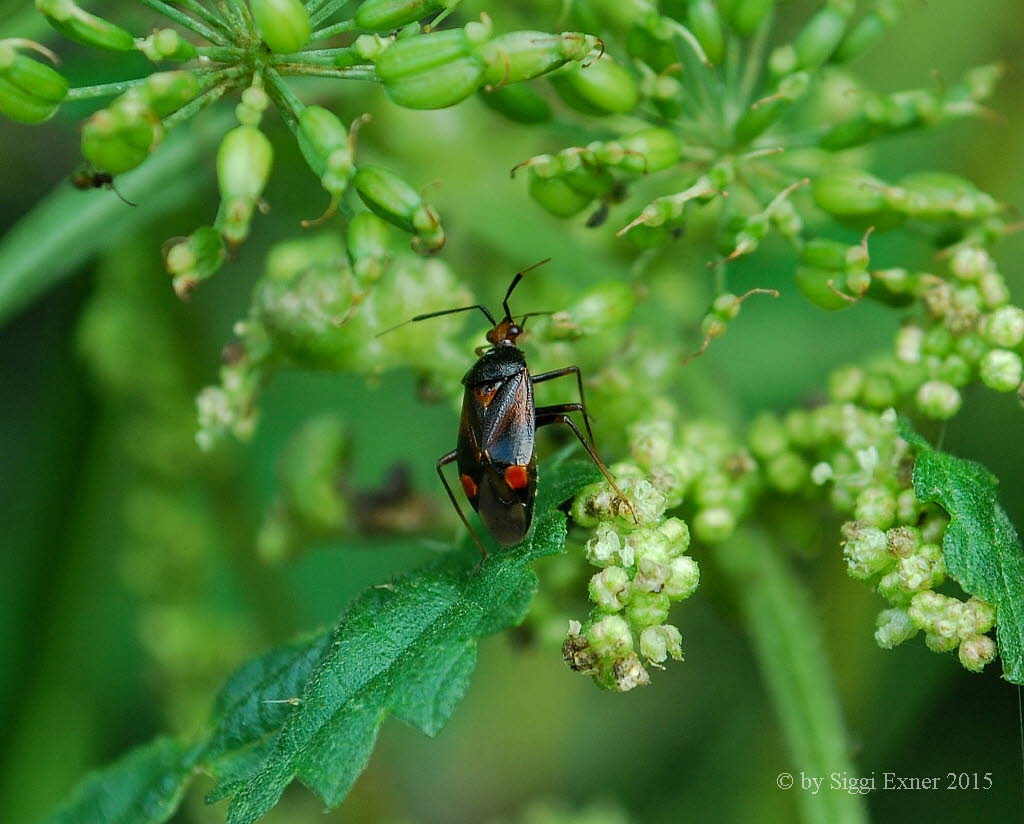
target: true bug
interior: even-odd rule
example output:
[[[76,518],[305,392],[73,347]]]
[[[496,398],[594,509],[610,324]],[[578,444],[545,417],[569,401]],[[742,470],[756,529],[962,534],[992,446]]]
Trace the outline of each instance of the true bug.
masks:
[[[492,537],[502,546],[516,545],[527,536],[532,522],[537,488],[537,469],[535,451],[535,430],[551,424],[565,424],[572,430],[598,468],[632,513],[633,509],[597,453],[586,407],[580,367],[570,366],[537,375],[530,375],[524,353],[515,343],[529,317],[545,313],[528,313],[516,322],[507,302],[526,272],[548,262],[548,258],[515,274],[501,304],[505,315],[500,322],[481,304],[448,309],[415,316],[408,323],[479,308],[492,325],[486,336],[489,346],[476,349],[478,360],[462,379],[465,390],[457,447],[437,460],[437,471],[452,503],[485,559],[488,553],[465,515],[443,471],[445,466],[455,461],[464,493]],[[534,384],[571,375],[576,376],[580,402],[536,407],[533,388]],[[587,439],[568,415],[580,411],[587,433]]]

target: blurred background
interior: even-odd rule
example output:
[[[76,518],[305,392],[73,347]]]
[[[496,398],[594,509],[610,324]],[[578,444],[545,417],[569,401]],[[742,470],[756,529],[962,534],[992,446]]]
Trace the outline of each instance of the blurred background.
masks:
[[[261,422],[251,442],[208,460],[191,449],[194,392],[215,380],[221,354],[273,243],[294,236],[325,198],[281,124],[267,118],[278,159],[266,196],[273,208],[236,259],[183,304],[174,296],[160,262],[160,244],[212,217],[216,202],[210,110],[195,124],[195,144],[205,146],[175,185],[145,194],[98,227],[102,249],[4,322],[0,336],[0,822],[33,822],[48,812],[85,773],[162,731],[189,732],[202,726],[214,691],[236,663],[297,632],[331,622],[360,589],[430,559],[453,528],[433,465],[454,443],[458,418],[451,403],[423,404],[412,376],[398,370],[369,383],[354,375],[290,373],[278,377],[263,396]],[[672,615],[683,630],[686,660],[627,695],[608,694],[566,669],[558,648],[500,636],[483,641],[475,683],[449,725],[433,741],[393,720],[386,722],[368,769],[330,822],[513,822],[532,807],[591,811],[594,822],[791,821],[797,816],[795,793],[777,790],[776,775],[792,769],[747,639],[728,602],[708,583]],[[874,821],[1019,818],[1024,788],[1018,690],[1000,680],[997,665],[976,676],[916,640],[888,653],[871,639],[879,599],[844,573],[834,523],[818,523],[797,561],[819,612],[861,775],[945,776],[947,772],[992,773],[991,790],[872,793],[867,799]],[[497,304],[512,272],[545,256],[555,260],[520,293],[521,307],[558,308],[598,280],[627,276],[635,250],[627,243],[545,214],[506,172],[526,157],[567,144],[567,135],[505,122],[474,100],[441,112],[409,112],[383,103],[380,89],[320,86],[345,119],[373,110],[360,144],[419,186],[441,181],[431,194],[451,239],[442,256],[485,304]],[[891,138],[875,160],[880,176],[938,167],[967,176],[1002,202],[1024,205],[1024,10],[1018,0],[909,2],[905,18],[853,68],[871,88],[893,90],[955,80],[967,66],[1002,60],[1009,69],[991,105],[1005,120],[960,122],[932,133]],[[830,368],[887,347],[899,314],[866,302],[840,314],[819,311],[793,289],[788,251],[768,243],[733,274],[732,288],[776,287],[779,300],[752,301],[678,389],[683,408],[701,408],[700,385],[710,377],[748,417],[760,409],[785,410],[820,393]],[[281,449],[299,425],[317,413],[338,413],[345,422],[355,485],[374,489],[400,463],[437,513],[432,539],[359,536],[316,543],[286,563],[268,567],[255,553],[255,535],[274,498]],[[0,120],[0,234],[26,216],[79,165],[77,124],[90,109],[68,105],[47,126],[31,129]],[[1001,479],[1003,503],[1017,525],[1024,524],[1024,433],[1017,399],[979,390],[945,431],[945,449],[983,462]],[[656,300],[640,306],[636,320],[700,346],[698,326],[712,293],[703,257],[688,238],[661,253],[646,276]],[[48,37],[64,58],[64,73],[80,85],[133,75],[132,57],[104,62],[55,37],[17,0],[0,0],[0,36]],[[314,796],[295,786],[267,821],[325,820]],[[1024,236],[1016,235],[997,248],[997,258],[1018,299],[1024,292]],[[524,24],[520,5],[465,2],[459,13],[465,20],[486,7],[502,29]],[[204,808],[202,777],[175,821],[222,821],[226,805]],[[927,261],[921,249],[894,239],[879,245],[894,260]],[[529,27],[556,29],[559,6],[553,2]],[[811,3],[781,3],[780,15],[803,19]],[[80,193],[81,208],[111,193]],[[121,4],[103,3],[112,19],[124,19]],[[59,275],[64,261],[39,261]],[[118,312],[133,322],[109,325]]]

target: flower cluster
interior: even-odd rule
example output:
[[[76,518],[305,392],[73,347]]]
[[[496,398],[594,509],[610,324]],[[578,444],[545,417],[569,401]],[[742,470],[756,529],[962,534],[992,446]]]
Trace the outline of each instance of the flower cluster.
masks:
[[[199,419],[198,443],[207,450],[228,433],[245,440],[252,433],[258,415],[257,400],[260,388],[281,368],[350,371],[372,377],[398,365],[411,366],[436,388],[452,389],[461,377],[464,364],[455,336],[461,324],[458,318],[440,318],[428,327],[413,324],[394,326],[425,310],[447,308],[454,302],[469,303],[469,295],[439,259],[426,259],[395,247],[389,226],[371,213],[362,213],[351,221],[345,243],[334,233],[326,232],[278,244],[269,255],[265,277],[256,286],[249,318],[236,324],[237,342],[226,347],[220,385],[203,389],[197,400]]]
[[[308,226],[332,216],[351,189],[366,208],[411,235],[413,248],[424,255],[439,251],[446,239],[439,216],[415,188],[391,170],[356,162],[356,134],[368,115],[353,116],[348,123],[325,106],[304,104],[287,78],[316,77],[379,82],[396,105],[417,110],[449,107],[477,91],[491,99],[507,99],[510,86],[570,64],[583,64],[599,44],[596,37],[578,32],[515,31],[498,35],[486,14],[458,29],[432,31],[458,4],[457,0],[365,0],[349,11],[348,0],[228,0],[218,3],[190,0],[173,5],[160,0],[144,0],[144,5],[174,25],[141,37],[76,5],[75,0],[37,0],[36,7],[56,30],[77,43],[108,52],[140,52],[155,64],[176,63],[184,67],[123,81],[76,88],[31,51],[57,64],[57,56],[36,42],[15,38],[0,41],[0,114],[30,125],[50,119],[64,101],[111,97],[115,99],[83,123],[81,147],[86,167],[72,179],[79,188],[113,187],[115,177],[138,167],[160,146],[169,131],[231,93],[241,93],[234,113],[238,124],[223,136],[216,158],[220,206],[212,223],[164,244],[164,263],[180,298],[218,270],[249,235],[255,213],[267,210],[263,197],[273,166],[274,148],[260,126],[264,113],[272,104],[291,131],[309,167],[330,198],[324,214]]]
[[[813,486],[826,487],[835,510],[850,519],[842,523],[843,555],[850,576],[869,584],[891,605],[879,614],[875,638],[880,647],[890,649],[924,630],[927,645],[934,651],[945,652],[959,647],[960,661],[969,669],[977,671],[996,657],[996,643],[985,634],[994,627],[996,610],[976,597],[964,601],[936,592],[947,580],[942,544],[949,517],[935,504],[922,504],[916,497],[910,477],[914,459],[909,446],[897,433],[895,412],[891,409],[881,413],[849,403],[832,402],[810,410],[794,410],[781,419],[765,412],[752,423],[748,436],[751,450],[763,463],[768,485],[782,492],[802,492]]]
[[[671,603],[688,597],[697,589],[700,572],[696,561],[686,554],[690,541],[688,525],[679,518],[665,518],[666,499],[637,466],[618,464],[612,468],[625,495],[629,498],[637,522],[632,521],[622,501],[607,482],[596,483],[582,490],[573,501],[572,516],[578,524],[597,527],[594,535],[586,542],[585,553],[588,562],[602,569],[590,578],[589,595],[595,606],[586,624],[571,620],[563,649],[564,658],[572,669],[591,676],[603,688],[624,691],[649,683],[649,675],[643,663],[660,667],[669,657],[682,660],[682,638],[678,629],[667,621]]]

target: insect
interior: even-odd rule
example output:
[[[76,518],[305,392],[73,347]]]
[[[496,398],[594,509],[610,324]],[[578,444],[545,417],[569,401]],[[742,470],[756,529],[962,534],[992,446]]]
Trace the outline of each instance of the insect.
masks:
[[[104,188],[114,192],[125,204],[132,206],[138,205],[126,199],[117,188],[114,183],[114,176],[109,173],[82,167],[77,170],[71,175],[70,182],[74,188],[81,190]]]
[[[512,546],[523,540],[531,527],[537,490],[536,429],[553,424],[564,424],[570,428],[632,515],[632,507],[597,453],[585,401],[580,367],[571,366],[531,376],[524,353],[516,344],[528,317],[549,313],[528,313],[515,321],[507,302],[527,272],[548,262],[547,258],[515,274],[501,304],[505,315],[499,323],[485,306],[479,304],[432,312],[414,317],[409,322],[416,322],[444,315],[480,309],[492,325],[486,336],[489,346],[477,348],[478,360],[462,379],[465,391],[456,449],[437,459],[437,472],[456,511],[486,559],[487,551],[466,517],[443,471],[452,461],[457,464],[461,488],[488,531],[499,545]],[[537,407],[534,398],[534,385],[573,374],[576,378],[580,401]],[[569,415],[575,412],[582,413],[587,439]]]

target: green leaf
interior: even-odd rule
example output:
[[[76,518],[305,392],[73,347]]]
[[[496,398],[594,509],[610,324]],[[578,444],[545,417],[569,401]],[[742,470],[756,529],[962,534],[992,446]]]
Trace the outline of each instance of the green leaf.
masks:
[[[48,819],[47,824],[157,824],[168,820],[175,811],[194,772],[196,748],[185,749],[178,741],[167,738],[160,738],[133,751],[111,766],[88,777],[79,787],[71,800]]]
[[[1015,528],[998,501],[996,491],[998,480],[981,464],[952,456],[934,449],[903,421],[900,435],[916,449],[918,454],[913,473],[914,493],[922,502],[937,502],[952,518],[942,541],[947,571],[966,591],[997,607],[997,640],[1005,678],[1013,683],[1024,684],[1024,552]]]
[[[331,645],[312,673],[297,708],[288,716],[265,765],[242,786],[229,808],[229,823],[254,822],[274,805],[287,786],[297,777],[332,807],[341,802],[365,766],[382,720],[391,713],[432,736],[445,724],[464,694],[475,663],[478,639],[522,621],[536,588],[536,578],[528,564],[536,558],[563,551],[566,533],[565,515],[552,508],[597,475],[594,469],[571,463],[545,468],[537,524],[530,537],[516,548],[492,553],[478,571],[465,552],[366,592],[346,612],[335,631]]]
[[[495,551],[477,570],[475,547],[467,539],[461,551],[363,593],[346,611],[337,626],[270,650],[239,668],[216,697],[210,732],[189,749],[170,739],[160,738],[85,780],[71,801],[52,816],[48,824],[145,824],[165,821],[173,814],[192,775],[198,768],[218,778],[208,802],[235,796],[228,814],[231,821],[254,821],[270,809],[293,778],[299,778],[332,806],[339,804],[367,763],[381,722],[390,713],[432,736],[447,722],[466,690],[475,665],[478,639],[521,622],[538,585],[530,561],[565,550],[566,518],[556,507],[600,475],[591,463],[566,460],[567,450],[542,465],[535,526],[529,538],[515,548]]]

